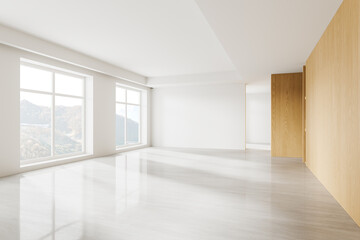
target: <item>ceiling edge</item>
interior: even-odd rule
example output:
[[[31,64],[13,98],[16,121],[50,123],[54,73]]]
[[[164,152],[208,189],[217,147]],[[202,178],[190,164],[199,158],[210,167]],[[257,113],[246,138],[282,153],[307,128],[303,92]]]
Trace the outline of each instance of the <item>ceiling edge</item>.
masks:
[[[218,84],[241,83],[246,84],[242,80],[241,76],[239,75],[237,71],[230,71],[228,72],[204,73],[205,74],[182,75],[174,76],[154,77],[148,78],[148,86],[154,88],[171,87],[184,86],[201,85]]]
[[[0,24],[0,43],[6,45],[30,52],[53,59],[71,64],[80,67],[97,72],[112,76],[121,79],[143,85],[147,85],[147,78],[141,75],[97,59],[75,51],[65,47],[58,45],[28,34]]]

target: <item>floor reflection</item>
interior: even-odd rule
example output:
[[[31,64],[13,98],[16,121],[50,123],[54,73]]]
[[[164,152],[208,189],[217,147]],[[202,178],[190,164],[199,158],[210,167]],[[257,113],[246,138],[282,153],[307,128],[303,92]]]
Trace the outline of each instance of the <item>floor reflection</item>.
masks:
[[[140,195],[140,191],[146,187],[146,162],[142,161],[137,154],[132,154],[95,160],[90,163],[78,163],[57,168],[24,174],[20,179],[20,215],[19,219],[20,229],[20,239],[81,239],[85,236],[89,236],[99,229],[87,228],[87,221],[92,225],[96,224],[97,220],[103,217],[109,217],[117,216],[123,213],[128,209],[135,206],[139,203]]]
[[[271,158],[268,151],[237,151],[189,150],[148,148],[142,150],[45,169],[0,179],[0,240],[70,240],[74,239],[115,240],[121,239],[132,240],[207,240],[230,239],[273,240],[360,240],[360,229],[302,163],[300,159],[285,159]]]

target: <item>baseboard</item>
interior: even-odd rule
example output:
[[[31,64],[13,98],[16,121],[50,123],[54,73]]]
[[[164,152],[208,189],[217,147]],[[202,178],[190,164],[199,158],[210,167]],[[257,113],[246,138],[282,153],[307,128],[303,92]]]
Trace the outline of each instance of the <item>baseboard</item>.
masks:
[[[271,149],[271,145],[269,144],[261,144],[247,143],[246,145],[246,149],[262,150],[266,150],[270,151]]]

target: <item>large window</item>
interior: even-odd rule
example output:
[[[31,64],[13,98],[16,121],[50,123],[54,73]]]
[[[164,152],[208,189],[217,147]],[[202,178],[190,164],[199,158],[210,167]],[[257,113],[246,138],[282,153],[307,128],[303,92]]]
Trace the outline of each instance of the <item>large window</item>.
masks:
[[[20,68],[20,161],[43,160],[71,156],[84,153],[85,149],[85,77],[64,71],[22,62]]]
[[[120,86],[116,86],[116,147],[118,148],[129,145],[141,144],[141,125],[141,91],[135,89],[131,89]]]

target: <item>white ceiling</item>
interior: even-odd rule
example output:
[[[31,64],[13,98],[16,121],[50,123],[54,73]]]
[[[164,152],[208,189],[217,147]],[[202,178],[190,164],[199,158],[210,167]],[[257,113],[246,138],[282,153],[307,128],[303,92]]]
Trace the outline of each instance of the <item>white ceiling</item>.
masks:
[[[302,71],[302,68],[311,52],[314,48],[342,2],[342,0],[195,0],[225,49],[228,55],[236,67],[245,82],[250,82],[256,80],[261,80],[269,77],[271,73],[281,73]]]
[[[0,23],[78,51],[118,66],[146,76],[160,76],[186,74],[192,74],[208,72],[231,71],[235,69],[233,65],[197,5],[193,0],[61,0],[57,1],[41,0],[0,0]]]
[[[237,71],[243,82],[248,82],[267,77],[271,73],[299,71],[343,0],[143,0],[63,0],[59,1],[39,0],[0,0],[0,23],[64,46],[115,65],[149,77],[155,77],[213,73]]]

